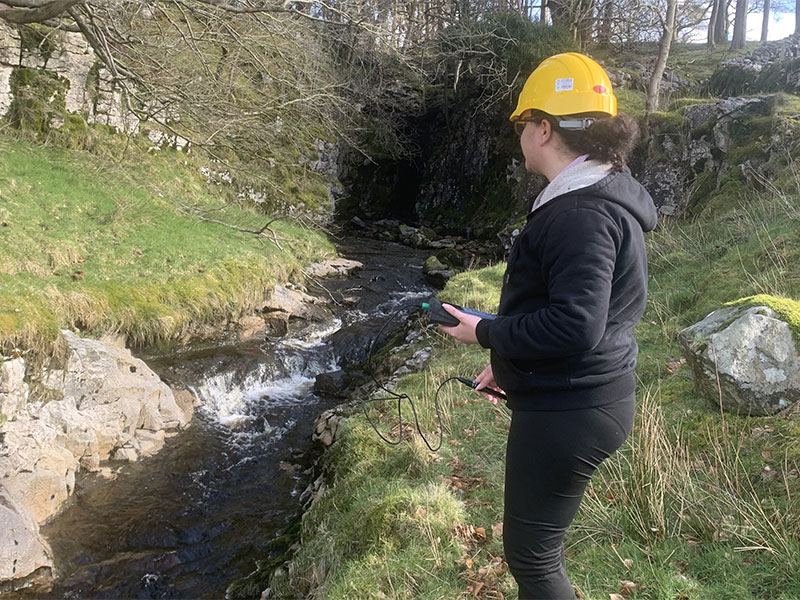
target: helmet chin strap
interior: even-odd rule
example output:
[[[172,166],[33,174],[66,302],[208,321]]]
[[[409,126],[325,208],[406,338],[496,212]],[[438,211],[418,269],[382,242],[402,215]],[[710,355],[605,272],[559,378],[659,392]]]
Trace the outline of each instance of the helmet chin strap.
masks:
[[[575,119],[559,120],[558,123],[559,127],[566,130],[574,130],[578,131],[587,129],[597,120],[593,118],[583,118],[581,119]]]

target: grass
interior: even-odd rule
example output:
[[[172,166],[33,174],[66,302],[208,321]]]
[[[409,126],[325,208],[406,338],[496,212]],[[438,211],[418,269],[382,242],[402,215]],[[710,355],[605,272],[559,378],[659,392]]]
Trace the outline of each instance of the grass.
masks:
[[[676,342],[677,332],[728,302],[766,302],[792,318],[800,295],[800,227],[800,179],[792,192],[723,191],[715,203],[689,220],[665,222],[647,238],[650,257],[650,294],[647,310],[636,332],[640,344],[638,409],[634,433],[619,452],[598,470],[567,540],[567,566],[573,583],[587,600],[607,600],[613,593],[640,600],[729,600],[792,599],[800,597],[800,448],[800,410],[796,407],[772,417],[751,418],[720,414],[717,404],[697,394]],[[271,578],[275,597],[348,598],[516,598],[516,586],[501,560],[503,467],[509,413],[460,387],[445,387],[439,401],[444,414],[445,440],[441,450],[431,454],[409,427],[409,440],[394,448],[382,444],[363,418],[354,417],[324,460],[334,484],[307,514],[302,523],[303,544],[286,570]],[[451,374],[478,374],[489,357],[480,348],[456,345],[432,328],[425,343],[433,346],[433,358],[425,372],[404,377],[395,389],[415,399],[425,435],[435,437],[436,423],[432,406],[433,390]],[[451,280],[441,297],[492,312],[496,307],[504,265],[460,274]],[[397,431],[392,402],[378,420],[386,432]],[[429,489],[427,504],[416,495]]]
[[[186,340],[204,324],[217,326],[252,310],[274,284],[299,274],[303,264],[332,253],[332,248],[321,234],[285,220],[273,223],[274,240],[235,230],[233,226],[258,230],[270,218],[250,208],[226,203],[217,191],[205,181],[190,158],[172,151],[153,155],[131,150],[126,158],[115,160],[81,151],[31,145],[27,140],[4,136],[0,140],[0,346],[6,354],[15,348],[38,355],[52,352],[59,328],[75,328],[90,334],[121,333],[138,346],[173,340]],[[232,226],[205,221],[200,217],[211,218]]]

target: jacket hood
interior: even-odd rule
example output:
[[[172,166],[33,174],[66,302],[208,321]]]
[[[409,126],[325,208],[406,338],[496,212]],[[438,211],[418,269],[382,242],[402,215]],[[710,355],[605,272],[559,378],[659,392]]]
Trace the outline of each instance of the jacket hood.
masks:
[[[590,185],[577,188],[568,186],[572,189],[552,189],[548,196],[547,202],[568,196],[579,195],[587,195],[602,198],[621,206],[636,218],[645,232],[654,230],[658,220],[657,210],[649,193],[631,174],[627,166],[621,171],[610,171],[606,170],[603,176]],[[538,210],[545,202],[534,203],[532,212]],[[555,178],[543,193],[559,179]]]

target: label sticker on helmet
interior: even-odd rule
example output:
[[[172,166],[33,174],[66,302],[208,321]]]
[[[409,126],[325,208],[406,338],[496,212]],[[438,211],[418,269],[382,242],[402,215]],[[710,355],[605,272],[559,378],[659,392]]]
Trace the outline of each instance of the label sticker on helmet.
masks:
[[[560,78],[555,80],[555,92],[572,91],[574,88],[574,78]]]

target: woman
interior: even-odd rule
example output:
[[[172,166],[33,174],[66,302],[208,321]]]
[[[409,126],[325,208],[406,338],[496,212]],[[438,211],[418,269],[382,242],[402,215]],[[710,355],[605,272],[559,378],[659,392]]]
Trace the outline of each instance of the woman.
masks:
[[[566,53],[546,59],[528,78],[511,119],[518,133],[527,171],[544,175],[550,182],[533,203],[525,225],[510,252],[496,319],[480,319],[444,305],[461,324],[441,329],[462,343],[478,343],[491,350],[491,363],[477,378],[479,390],[489,387],[505,391],[512,414],[507,448],[505,486],[504,539],[505,556],[523,599],[572,599],[576,597],[565,570],[563,538],[579,507],[589,479],[601,462],[619,448],[631,430],[634,416],[635,389],[634,372],[638,348],[632,333],[646,306],[647,267],[643,232],[654,229],[658,217],[651,198],[624,165],[639,133],[635,119],[618,113],[609,78],[598,64],[582,54]]]

